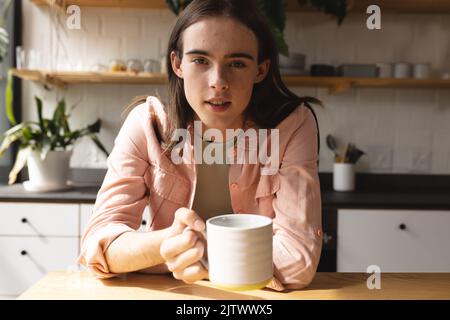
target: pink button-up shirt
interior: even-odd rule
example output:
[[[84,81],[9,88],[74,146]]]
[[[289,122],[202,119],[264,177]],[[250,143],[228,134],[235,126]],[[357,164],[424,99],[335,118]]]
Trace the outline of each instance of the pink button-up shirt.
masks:
[[[158,98],[150,95],[146,102],[134,108],[128,115],[115,140],[114,148],[107,160],[108,169],[96,200],[90,220],[83,234],[79,262],[86,265],[97,277],[104,278],[115,276],[109,269],[105,256],[105,252],[110,244],[124,232],[133,231],[139,229],[144,208],[149,205],[151,217],[148,227],[149,232],[171,226],[176,210],[181,207],[192,208],[196,183],[196,168],[193,158],[193,143],[188,140],[184,145],[182,158],[184,163],[174,165],[169,156],[162,154],[162,149],[156,135],[152,119],[163,129],[167,127],[167,117],[162,104]],[[275,174],[261,175],[261,164],[230,164],[229,173],[229,189],[234,213],[254,213],[268,216],[273,219],[273,253],[274,275],[272,287],[297,289],[305,287],[312,281],[318,265],[322,244],[321,215],[321,200],[317,161],[317,126],[312,112],[302,104],[296,109],[276,127],[279,131],[279,168]],[[188,128],[192,134],[192,125]]]

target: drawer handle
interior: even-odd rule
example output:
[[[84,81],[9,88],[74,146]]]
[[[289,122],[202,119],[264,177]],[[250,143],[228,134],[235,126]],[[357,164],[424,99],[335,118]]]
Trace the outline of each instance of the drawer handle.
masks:
[[[141,224],[144,226],[147,224],[146,220],[142,220]]]
[[[28,223],[28,222],[27,218],[22,218],[21,221],[23,223]]]
[[[19,253],[23,256],[24,256],[28,254],[26,250],[23,250]]]
[[[402,230],[406,230],[406,225],[403,223],[402,222],[399,226],[399,229]]]

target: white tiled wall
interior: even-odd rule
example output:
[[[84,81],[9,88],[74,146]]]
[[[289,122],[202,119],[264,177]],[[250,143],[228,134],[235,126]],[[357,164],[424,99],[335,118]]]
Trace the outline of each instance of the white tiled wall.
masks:
[[[450,89],[353,89],[338,95],[329,95],[326,89],[291,87],[298,95],[312,95],[322,99],[326,106],[324,110],[317,108],[321,134],[320,172],[329,172],[332,168],[332,153],[326,148],[325,137],[330,132],[338,138],[343,150],[349,140],[368,153],[358,163],[357,170],[362,172],[450,174]],[[331,63],[337,65],[343,63],[410,62],[430,62],[436,75],[444,71],[450,72],[450,15],[404,15],[382,14],[382,29],[371,31],[366,28],[366,14],[349,15],[339,28],[332,18],[320,13],[289,13],[285,33],[291,52],[304,52],[307,56],[307,65],[315,63]],[[82,8],[82,30],[69,30],[64,27],[65,21],[63,15],[59,27],[55,17],[46,9],[36,7],[27,0],[23,0],[24,18],[24,47],[38,49],[54,63],[50,66],[56,68],[88,66],[99,63],[108,64],[111,59],[120,58],[159,59],[164,52],[175,17],[169,10]],[[73,113],[72,126],[77,127],[94,121],[99,116],[103,121],[103,128],[100,137],[108,149],[112,149],[113,141],[123,120],[120,116],[121,111],[134,96],[141,94],[154,94],[158,91],[164,98],[165,92],[164,86],[132,85],[72,85],[66,90],[46,92],[39,84],[23,82],[23,111],[26,118],[36,118],[33,96],[37,94],[44,97],[46,110],[53,106],[57,97],[65,96],[70,105],[80,102]],[[71,167],[106,167],[105,158],[90,141],[85,140],[78,143],[71,163]]]

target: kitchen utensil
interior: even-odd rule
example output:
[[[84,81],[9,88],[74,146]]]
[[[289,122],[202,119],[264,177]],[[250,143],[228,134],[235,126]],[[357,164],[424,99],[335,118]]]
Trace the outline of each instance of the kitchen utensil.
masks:
[[[344,161],[342,162],[347,163],[351,162],[350,161],[350,155],[352,151],[353,147],[353,144],[352,143],[348,143],[347,146],[346,151],[344,157]]]
[[[353,148],[350,155],[350,163],[354,163],[355,164],[359,159],[362,155],[366,154],[365,152],[357,148],[355,147],[357,146],[353,146]]]
[[[347,147],[344,159],[344,163],[350,163],[354,164],[358,161],[361,156],[365,154],[365,152],[357,148],[354,143],[349,143],[347,146]]]
[[[329,149],[334,152],[335,158],[335,162],[342,162],[342,158],[339,154],[337,148],[337,144],[334,138],[331,134],[328,134],[326,137],[326,142]]]

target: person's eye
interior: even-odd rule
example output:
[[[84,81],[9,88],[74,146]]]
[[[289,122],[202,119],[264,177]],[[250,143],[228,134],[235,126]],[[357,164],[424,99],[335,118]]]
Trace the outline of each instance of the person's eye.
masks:
[[[234,67],[240,68],[244,68],[246,66],[244,62],[240,61],[235,61],[230,64]]]
[[[201,64],[205,64],[205,60],[202,58],[196,58],[191,61],[194,62],[194,64],[201,65]]]

